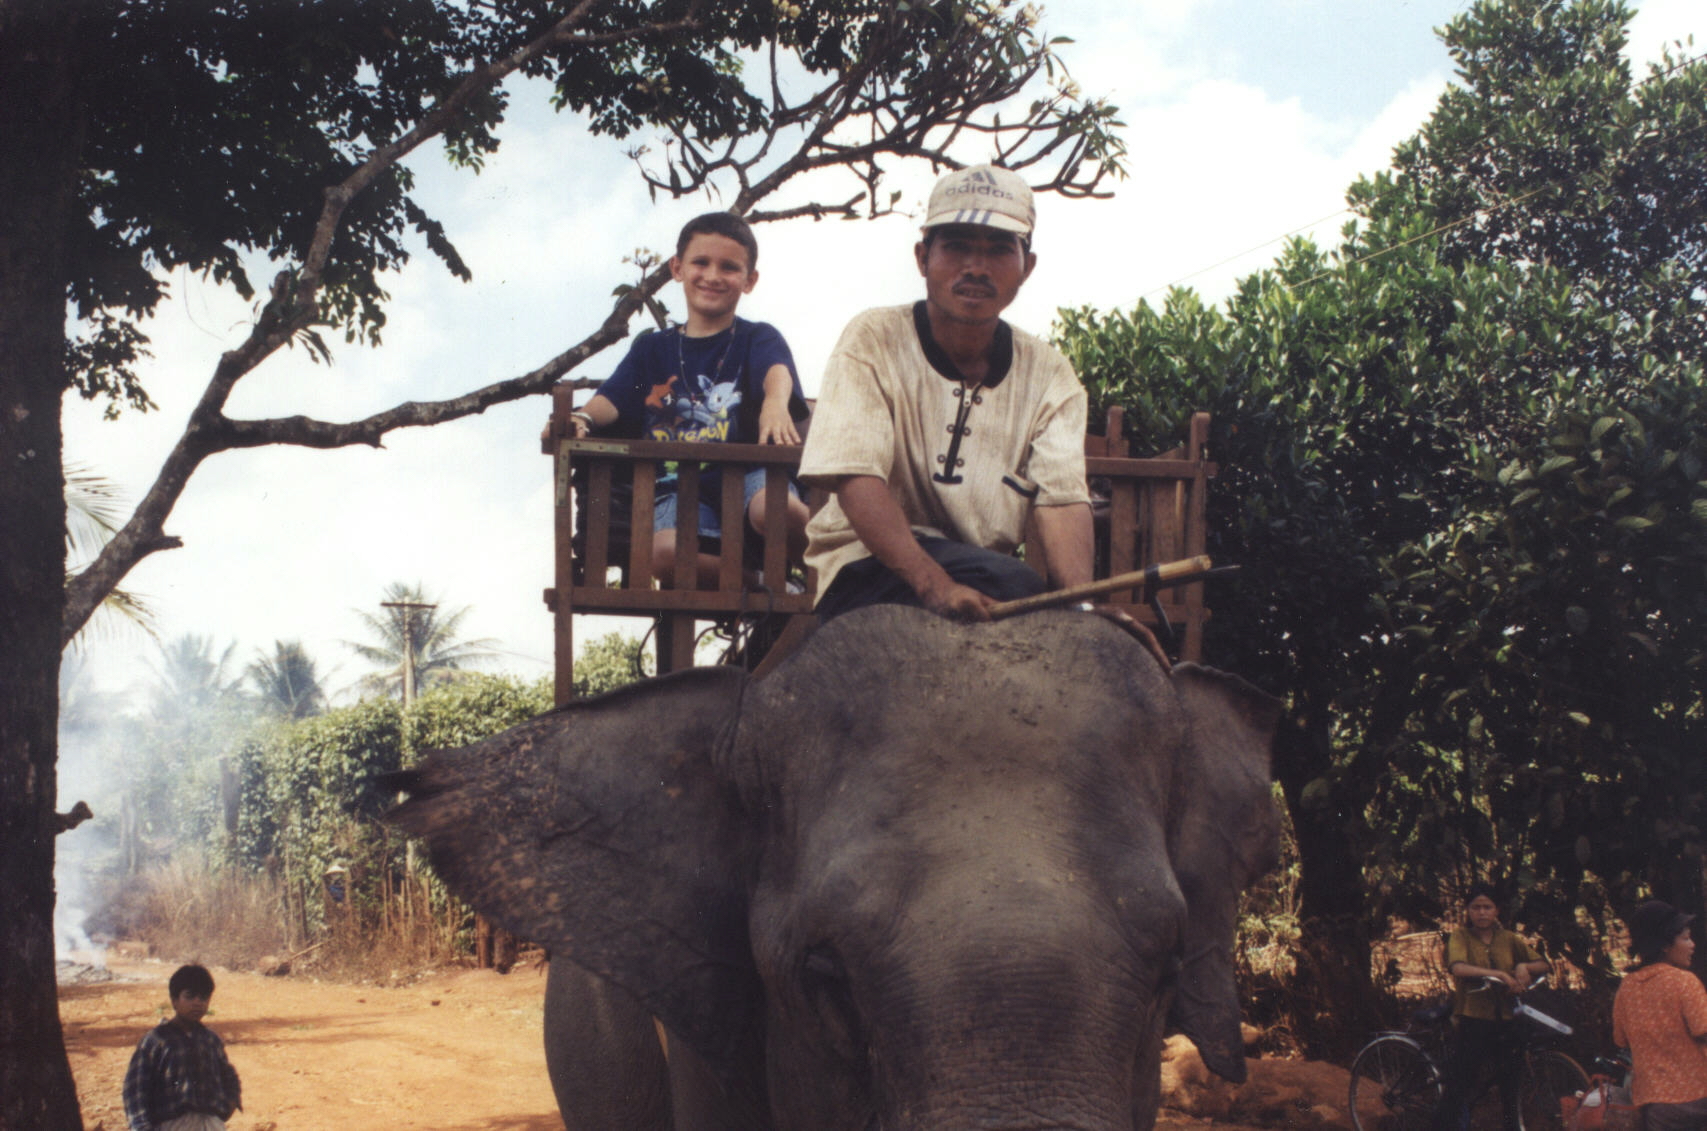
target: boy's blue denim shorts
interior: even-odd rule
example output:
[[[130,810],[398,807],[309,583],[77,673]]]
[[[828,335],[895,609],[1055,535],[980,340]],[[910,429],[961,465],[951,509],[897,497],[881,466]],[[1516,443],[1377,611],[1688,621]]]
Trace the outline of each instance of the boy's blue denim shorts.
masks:
[[[654,516],[654,532],[677,527],[677,496],[673,488],[669,493],[661,496],[655,501]],[[707,501],[707,494],[703,487],[699,504],[699,534],[704,537],[719,538],[722,534],[714,499]],[[743,492],[742,511],[744,515],[753,498],[765,487],[766,471],[764,467],[748,469],[743,478]],[[798,499],[799,495],[793,483],[789,483],[789,495]]]

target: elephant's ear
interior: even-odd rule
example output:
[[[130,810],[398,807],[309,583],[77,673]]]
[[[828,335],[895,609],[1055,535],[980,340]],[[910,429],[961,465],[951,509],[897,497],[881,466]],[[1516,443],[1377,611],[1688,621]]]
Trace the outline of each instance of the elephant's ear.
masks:
[[[1188,737],[1175,780],[1176,811],[1169,849],[1173,868],[1187,905],[1182,962],[1173,1009],[1172,1022],[1197,1045],[1207,1066],[1226,1079],[1241,1083],[1246,1077],[1233,958],[1239,892],[1276,862],[1279,826],[1271,785],[1271,747],[1280,712],[1279,702],[1236,677],[1194,664],[1181,664],[1172,677],[1187,717]]]
[[[412,795],[388,817],[427,842],[433,864],[454,892],[497,923],[621,986],[718,1066],[726,1066],[762,1023],[762,996],[747,936],[747,839],[733,788],[718,770],[735,727],[745,676],[733,669],[696,669],[652,680],[544,715],[469,747],[431,753],[417,769],[392,776],[390,783]]]

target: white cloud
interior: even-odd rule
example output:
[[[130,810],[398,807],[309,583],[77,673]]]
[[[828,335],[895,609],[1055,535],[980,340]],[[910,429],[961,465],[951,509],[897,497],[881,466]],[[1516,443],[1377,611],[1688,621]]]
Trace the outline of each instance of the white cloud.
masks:
[[[1671,48],[1676,55],[1675,42],[1694,40],[1694,45],[1680,53],[1686,55],[1699,53],[1707,36],[1707,14],[1699,0],[1643,0],[1629,26],[1626,56],[1637,62],[1636,75],[1640,78],[1647,70],[1639,64],[1658,59],[1664,49]]]

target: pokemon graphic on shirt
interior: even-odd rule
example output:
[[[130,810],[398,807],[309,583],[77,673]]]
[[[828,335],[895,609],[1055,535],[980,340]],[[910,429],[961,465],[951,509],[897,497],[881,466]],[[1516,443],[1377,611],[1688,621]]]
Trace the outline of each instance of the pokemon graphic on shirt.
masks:
[[[702,374],[685,383],[680,376],[673,376],[663,383],[652,387],[645,401],[647,412],[646,437],[650,440],[688,442],[726,442],[731,438],[737,411],[742,401],[742,392],[735,380],[717,382],[712,375]]]

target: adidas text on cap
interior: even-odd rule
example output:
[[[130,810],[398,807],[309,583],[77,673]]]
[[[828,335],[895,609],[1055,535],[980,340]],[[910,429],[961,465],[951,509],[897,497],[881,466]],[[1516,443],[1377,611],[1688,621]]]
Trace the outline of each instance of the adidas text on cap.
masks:
[[[923,228],[954,224],[981,225],[1019,234],[1029,239],[1035,226],[1036,215],[1033,194],[1029,186],[1013,171],[988,165],[979,165],[951,172],[939,179],[932,191]]]

